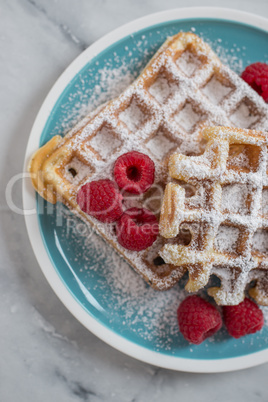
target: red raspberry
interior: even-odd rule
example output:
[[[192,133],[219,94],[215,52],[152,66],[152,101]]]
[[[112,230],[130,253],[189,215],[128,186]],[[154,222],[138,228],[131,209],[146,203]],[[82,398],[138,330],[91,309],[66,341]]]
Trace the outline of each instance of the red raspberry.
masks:
[[[118,241],[123,247],[129,250],[138,251],[144,250],[153,244],[157,237],[159,231],[157,219],[153,213],[146,209],[140,209],[135,207],[131,208],[124,212],[117,224],[116,230]]]
[[[108,180],[101,180],[89,182],[82,186],[79,191],[77,197],[77,202],[80,207],[82,211],[94,217],[100,221],[108,223],[113,222],[119,219],[123,212],[122,205],[122,200],[123,198],[113,181],[106,179]]]
[[[256,62],[246,67],[241,76],[260,96],[262,96],[265,102],[268,102],[268,65],[264,63]]]
[[[237,339],[248,334],[252,334],[258,331],[262,328],[264,323],[264,319],[263,314],[260,308],[254,302],[247,298],[245,298],[243,302],[235,306],[223,306],[223,317],[228,333],[233,337]]]
[[[203,342],[206,338],[211,336],[215,333],[220,329],[222,325],[222,321],[221,316],[218,310],[211,304],[198,296],[194,295],[192,296],[188,296],[180,305],[177,311],[177,314],[180,331],[186,340],[194,344],[199,344]]]
[[[125,190],[131,193],[138,194],[144,193],[146,191],[150,188],[154,181],[154,177],[155,167],[154,162],[146,155],[142,153],[136,151],[132,151],[124,154],[119,157],[115,163],[114,168],[114,174],[115,180],[120,188]]]

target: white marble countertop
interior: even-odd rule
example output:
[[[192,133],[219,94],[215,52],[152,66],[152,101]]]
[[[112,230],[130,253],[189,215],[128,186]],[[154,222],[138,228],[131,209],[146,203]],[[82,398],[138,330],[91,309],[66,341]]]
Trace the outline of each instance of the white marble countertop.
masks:
[[[57,78],[73,59],[84,49],[107,32],[135,18],[164,9],[187,6],[200,6],[200,0],[188,0],[187,4],[181,0],[138,0],[134,1],[126,0],[0,0],[0,96],[1,118],[1,187],[0,262],[0,319],[1,325],[0,348],[0,402],[11,402],[62,401],[66,402],[87,401],[137,401],[171,401],[176,400],[205,401],[226,401],[247,402],[268,400],[267,378],[268,374],[268,364],[234,373],[207,375],[190,374],[160,369],[135,360],[111,348],[85,329],[66,309],[53,292],[39,268],[29,242],[23,217],[12,212],[6,204],[4,188],[10,178],[21,171],[28,137],[35,117],[47,93]],[[202,6],[223,6],[256,13],[268,18],[268,0],[202,0]],[[14,189],[14,198],[21,204],[21,188],[18,184]]]

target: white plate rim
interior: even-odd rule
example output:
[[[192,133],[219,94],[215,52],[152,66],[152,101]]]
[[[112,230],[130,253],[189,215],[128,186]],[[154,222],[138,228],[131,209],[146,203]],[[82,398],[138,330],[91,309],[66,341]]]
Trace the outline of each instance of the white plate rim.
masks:
[[[44,246],[39,228],[37,215],[35,211],[36,205],[35,192],[25,174],[22,185],[24,214],[28,234],[35,256],[44,275],[55,293],[66,307],[80,323],[99,338],[114,348],[138,360],[160,367],[180,371],[198,373],[215,373],[233,371],[247,368],[268,362],[268,349],[235,358],[224,358],[216,360],[210,359],[191,359],[172,356],[150,350],[134,343],[114,332],[88,313],[71,294],[55,270]],[[168,21],[198,18],[209,18],[242,23],[268,32],[268,19],[250,13],[228,8],[204,7],[190,7],[173,9],[151,14],[128,23],[114,30],[92,44],[71,63],[54,84],[44,101],[37,115],[31,131],[26,149],[23,172],[27,172],[27,164],[31,155],[39,146],[40,135],[51,112],[59,96],[70,81],[84,65],[101,52],[114,43],[128,35],[145,28]]]

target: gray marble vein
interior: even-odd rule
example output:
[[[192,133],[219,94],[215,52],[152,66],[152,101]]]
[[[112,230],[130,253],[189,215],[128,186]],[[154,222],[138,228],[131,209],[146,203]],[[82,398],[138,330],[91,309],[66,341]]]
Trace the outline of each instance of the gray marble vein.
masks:
[[[47,93],[60,74],[86,47],[106,33],[131,20],[153,12],[186,5],[182,0],[135,0],[102,0],[0,0],[0,92],[1,126],[0,169],[1,181],[0,204],[0,329],[0,402],[39,402],[54,401],[74,402],[83,401],[128,402],[199,401],[216,402],[234,401],[239,402],[268,401],[267,379],[268,364],[234,373],[207,375],[188,374],[157,368],[133,359],[111,348],[88,331],[70,314],[58,299],[44,278],[33,254],[27,235],[23,216],[13,213],[6,204],[5,187],[11,177],[21,172],[26,145],[33,121]],[[268,0],[203,0],[201,5],[231,7],[257,13],[268,17]],[[14,188],[13,195],[18,207],[21,207],[21,186],[19,182]],[[187,6],[200,6],[200,0],[188,0]]]
[[[82,51],[86,49],[90,44],[91,43],[86,43],[75,35],[71,30],[65,23],[61,22],[61,19],[55,18],[54,16],[53,9],[51,14],[49,11],[47,11],[45,7],[47,3],[46,2],[43,6],[40,2],[37,2],[33,0],[27,0],[25,1],[29,3],[29,7],[32,7],[36,12],[38,18],[38,14],[41,14],[52,24],[58,27],[65,37],[66,37],[67,41],[71,41],[72,42]]]

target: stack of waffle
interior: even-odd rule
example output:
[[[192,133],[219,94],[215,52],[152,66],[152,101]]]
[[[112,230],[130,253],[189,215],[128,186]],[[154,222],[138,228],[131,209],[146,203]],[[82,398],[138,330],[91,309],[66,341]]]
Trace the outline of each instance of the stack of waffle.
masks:
[[[173,153],[187,155],[201,155],[205,148],[207,139],[201,136],[201,128],[219,125],[263,130],[268,129],[268,108],[261,98],[249,86],[227,67],[222,64],[211,48],[193,33],[179,33],[165,42],[140,75],[120,96],[97,109],[94,113],[88,116],[63,138],[59,136],[54,137],[34,154],[29,165],[34,187],[42,197],[53,203],[60,201],[93,227],[146,281],[156,289],[163,290],[170,288],[181,278],[185,271],[185,267],[174,260],[164,262],[159,256],[159,250],[175,240],[160,236],[153,245],[146,250],[139,252],[129,251],[119,245],[112,225],[103,224],[92,217],[82,212],[77,203],[76,196],[79,190],[86,182],[106,178],[112,179],[112,168],[117,158],[124,153],[133,150],[139,151],[150,156],[156,166],[155,183],[150,190],[130,203],[150,209],[159,217],[161,202],[161,196],[168,180],[168,160]],[[183,245],[189,243],[189,231],[177,235],[176,241]],[[189,184],[181,183],[183,187]]]

